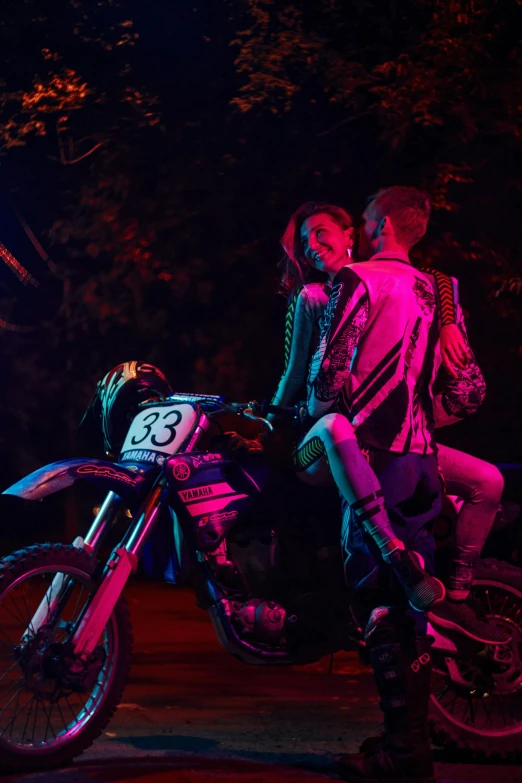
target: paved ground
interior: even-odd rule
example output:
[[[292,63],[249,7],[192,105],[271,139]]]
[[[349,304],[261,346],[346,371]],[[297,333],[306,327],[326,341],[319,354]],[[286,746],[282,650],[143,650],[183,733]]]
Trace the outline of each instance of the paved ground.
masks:
[[[8,782],[41,783],[134,782],[153,783],[322,783],[335,778],[324,763],[335,753],[354,750],[362,738],[378,730],[380,716],[369,670],[360,666],[354,654],[336,654],[330,675],[328,659],[306,667],[268,669],[247,666],[234,660],[219,647],[206,614],[195,607],[193,593],[164,585],[134,583],[126,592],[133,616],[135,643],[131,678],[122,703],[103,736],[68,769],[3,778]],[[490,783],[522,783],[522,767],[482,766],[436,762],[439,783]]]

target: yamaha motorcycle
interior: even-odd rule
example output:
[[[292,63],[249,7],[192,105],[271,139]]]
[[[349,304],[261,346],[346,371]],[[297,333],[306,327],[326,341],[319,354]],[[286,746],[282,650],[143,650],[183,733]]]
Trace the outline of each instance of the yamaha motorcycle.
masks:
[[[173,554],[194,586],[198,605],[208,612],[220,644],[239,660],[251,665],[285,665],[311,662],[339,650],[365,650],[362,633],[348,611],[349,596],[344,580],[341,553],[338,544],[303,535],[273,502],[274,475],[263,458],[211,449],[210,428],[223,414],[252,419],[270,429],[271,425],[252,404],[236,404],[218,395],[174,394],[142,403],[133,416],[116,460],[72,458],[44,466],[8,488],[4,493],[35,501],[84,480],[107,492],[86,534],[67,544],[39,544],[17,551],[0,561],[0,767],[7,771],[50,768],[67,762],[82,753],[104,730],[121,699],[131,661],[132,633],[129,612],[122,592],[141,560],[153,553],[155,536],[169,532]],[[429,628],[434,637],[431,724],[433,742],[475,759],[518,758],[522,745],[522,571],[508,564],[486,559],[476,569],[473,596],[488,618],[513,634],[510,645],[487,648],[468,639]],[[107,558],[100,556],[109,531],[120,539]]]

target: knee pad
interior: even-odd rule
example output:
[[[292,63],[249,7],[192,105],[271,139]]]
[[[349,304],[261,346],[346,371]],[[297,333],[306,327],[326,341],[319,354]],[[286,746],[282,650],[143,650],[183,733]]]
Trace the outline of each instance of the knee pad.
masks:
[[[415,624],[413,619],[403,611],[395,607],[378,606],[371,613],[364,632],[364,639],[368,647],[372,648],[378,645],[399,644],[405,649],[413,648],[415,644]]]
[[[364,641],[370,646],[377,644],[384,644],[383,635],[386,636],[390,625],[390,621],[389,616],[392,609],[384,606],[380,606],[373,609],[371,613],[364,631]],[[388,641],[396,641],[391,639]]]

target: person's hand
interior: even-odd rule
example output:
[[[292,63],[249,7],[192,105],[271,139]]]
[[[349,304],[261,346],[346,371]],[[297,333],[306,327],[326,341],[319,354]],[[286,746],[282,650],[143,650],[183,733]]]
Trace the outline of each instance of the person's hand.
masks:
[[[441,327],[440,334],[440,342],[442,362],[448,373],[454,378],[458,377],[458,370],[466,367],[471,359],[471,355],[462,333],[457,324],[449,324]]]
[[[262,453],[264,450],[263,444],[259,440],[255,439],[251,440],[243,438],[242,436],[235,432],[226,432],[225,435],[228,436],[228,440],[227,444],[230,451],[244,451],[250,453]]]
[[[302,403],[299,407],[298,412],[298,419],[300,424],[303,424],[308,418],[309,417],[308,410],[306,403]]]

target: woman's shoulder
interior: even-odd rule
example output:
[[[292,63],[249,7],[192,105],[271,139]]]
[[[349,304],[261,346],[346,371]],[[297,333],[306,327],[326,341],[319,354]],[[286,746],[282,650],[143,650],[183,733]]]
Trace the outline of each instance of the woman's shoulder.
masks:
[[[325,283],[313,282],[305,284],[299,293],[299,297],[302,298],[304,302],[311,305],[316,304],[326,304],[329,298],[331,290],[331,287]]]

